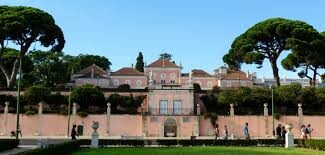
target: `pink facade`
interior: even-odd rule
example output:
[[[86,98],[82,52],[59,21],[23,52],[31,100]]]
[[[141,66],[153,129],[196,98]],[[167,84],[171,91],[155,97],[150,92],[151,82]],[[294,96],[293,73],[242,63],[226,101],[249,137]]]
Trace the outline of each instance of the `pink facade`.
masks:
[[[147,78],[144,76],[124,76],[126,77],[120,76],[111,76],[110,81],[110,85],[108,85],[112,88],[120,86],[118,85],[126,84],[130,85],[131,89],[144,89],[147,85]]]
[[[75,120],[71,116],[71,124],[75,122],[77,125],[81,125],[84,127],[83,136],[90,136],[92,132],[91,125],[93,121],[98,121],[100,126],[98,130],[100,136],[105,136],[108,132],[110,136],[140,136],[144,135],[147,137],[164,137],[165,124],[168,119],[175,120],[176,126],[176,137],[188,137],[193,135],[196,120],[197,116],[152,116],[130,115],[111,115],[109,118],[109,125],[107,125],[107,115],[90,115],[84,118],[76,116]],[[63,115],[44,114],[40,117],[37,115],[30,116],[20,115],[21,128],[23,136],[35,136],[39,131],[40,126],[40,136],[66,136],[67,132],[67,127],[68,117]],[[234,118],[227,116],[219,116],[217,122],[219,125],[221,133],[224,125],[227,125],[230,136],[233,133],[235,138],[243,138],[243,125],[247,122],[249,125],[249,131],[252,137],[261,138],[270,137],[272,133],[272,116],[234,116]],[[325,124],[319,122],[325,122],[325,116],[303,116],[303,124],[310,124],[314,130],[312,133],[312,137],[317,138],[325,138],[325,133],[323,130],[325,128]],[[282,116],[279,120],[275,120],[275,126],[279,123],[283,125],[290,123],[293,123],[293,131],[295,138],[300,138],[299,125],[299,120],[298,116]],[[0,113],[0,134],[9,135],[10,131],[15,129],[16,125],[16,114],[8,114],[8,124],[6,128],[3,124],[4,115]],[[199,120],[199,136],[213,136],[213,129],[210,123],[210,120],[201,116]]]
[[[180,81],[179,82],[180,73],[180,69],[176,68],[155,68],[147,67],[145,73],[147,75],[149,75],[150,72],[152,72],[152,77],[154,81],[153,82],[158,84],[169,83],[179,83]]]
[[[218,85],[218,79],[214,77],[193,77],[193,83],[198,83],[200,85],[201,89],[206,90],[211,90],[214,86]]]
[[[253,87],[253,81],[249,80],[219,80],[218,85],[219,87],[224,88],[243,87]]]
[[[105,78],[97,78],[99,79],[95,78],[79,78],[75,80],[75,85],[77,86],[81,86],[87,84],[91,84],[97,86],[101,86],[103,88],[109,88],[110,84],[110,83],[109,79]]]

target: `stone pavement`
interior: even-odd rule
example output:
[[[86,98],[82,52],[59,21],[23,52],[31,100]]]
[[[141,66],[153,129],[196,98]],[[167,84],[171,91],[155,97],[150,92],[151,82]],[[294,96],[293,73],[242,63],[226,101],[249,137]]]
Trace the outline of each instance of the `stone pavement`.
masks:
[[[7,150],[7,151],[0,152],[0,155],[12,155],[22,152],[32,149],[34,149],[38,146],[34,145],[18,145],[18,147],[11,150]]]

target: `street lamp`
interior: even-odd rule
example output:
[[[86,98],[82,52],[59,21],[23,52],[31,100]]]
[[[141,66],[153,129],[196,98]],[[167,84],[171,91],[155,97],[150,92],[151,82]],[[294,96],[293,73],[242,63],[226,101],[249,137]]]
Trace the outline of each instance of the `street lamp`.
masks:
[[[274,118],[275,120],[274,113],[274,96],[273,87],[271,84],[270,89],[271,87],[272,102],[272,123],[273,137],[275,137],[275,129]]]
[[[69,137],[70,123],[70,115],[71,101],[71,93],[72,85],[70,85],[69,88],[70,88],[69,92],[68,105],[68,124],[67,133],[67,137]]]
[[[18,139],[18,129],[19,130],[22,130],[20,129],[19,120],[20,104],[20,89],[21,75],[22,57],[20,57],[19,64],[19,72],[18,87],[17,99],[16,110],[16,116],[17,114],[16,121],[16,139]],[[19,131],[20,132],[22,131]]]

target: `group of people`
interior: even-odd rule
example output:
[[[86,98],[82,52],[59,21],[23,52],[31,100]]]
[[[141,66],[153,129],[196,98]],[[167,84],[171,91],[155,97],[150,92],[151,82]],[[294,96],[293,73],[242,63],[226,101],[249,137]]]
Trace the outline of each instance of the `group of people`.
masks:
[[[220,138],[224,139],[228,139],[228,132],[227,125],[224,125],[223,131],[223,135],[222,136],[220,135],[219,126],[217,123],[215,126],[215,140],[219,139]]]
[[[276,138],[279,139],[285,139],[285,134],[288,132],[285,130],[285,126],[280,125],[282,124],[277,124],[279,125],[276,127]]]
[[[301,127],[301,131],[300,129],[301,134],[301,138],[303,139],[307,139],[307,138],[311,139],[311,134],[313,131],[313,129],[312,129],[310,124],[306,125],[308,126],[302,125]]]

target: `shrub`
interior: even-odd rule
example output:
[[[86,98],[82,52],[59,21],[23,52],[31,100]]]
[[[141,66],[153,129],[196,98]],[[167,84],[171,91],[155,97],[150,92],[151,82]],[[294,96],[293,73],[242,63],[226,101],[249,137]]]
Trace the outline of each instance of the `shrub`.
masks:
[[[278,113],[274,113],[274,117],[276,120],[280,120],[281,116],[282,115]]]
[[[77,88],[72,91],[71,96],[71,101],[73,102],[77,102],[80,106],[81,107],[87,107],[90,105],[97,105],[103,107],[105,107],[105,98],[103,92],[98,88],[92,85],[84,85],[82,86]]]
[[[28,116],[31,115],[35,115],[36,113],[36,112],[32,110],[28,110],[24,113]]]
[[[74,152],[81,148],[79,146],[85,143],[84,140],[78,140],[76,141],[70,141],[54,145],[50,146],[46,148],[41,148],[30,150],[16,154],[19,155],[54,155],[65,154],[69,154]]]
[[[193,86],[194,92],[201,92],[202,91],[200,85],[197,83],[193,83]]]
[[[26,104],[36,104],[42,101],[47,101],[49,96],[51,95],[51,92],[49,88],[39,85],[35,85],[26,89],[24,93],[23,99]]]
[[[9,150],[15,148],[19,145],[19,140],[13,139],[1,139],[0,142],[0,152],[2,151]]]
[[[304,147],[307,148],[318,150],[325,151],[325,140],[321,140],[307,139],[305,142],[305,143]]]
[[[123,85],[119,85],[117,89],[120,91],[129,91],[131,89],[129,84],[121,84]]]
[[[76,113],[81,117],[83,118],[88,116],[88,113],[86,112],[81,111],[81,112]]]

